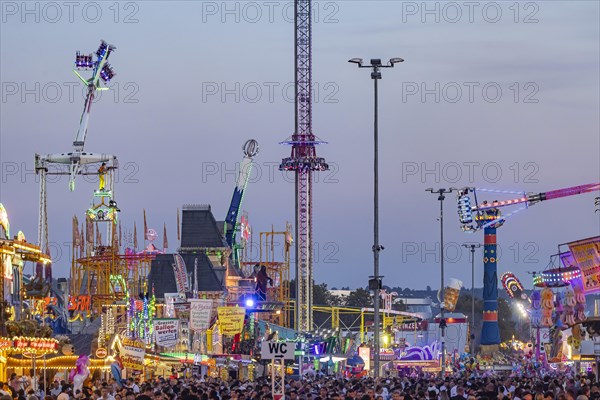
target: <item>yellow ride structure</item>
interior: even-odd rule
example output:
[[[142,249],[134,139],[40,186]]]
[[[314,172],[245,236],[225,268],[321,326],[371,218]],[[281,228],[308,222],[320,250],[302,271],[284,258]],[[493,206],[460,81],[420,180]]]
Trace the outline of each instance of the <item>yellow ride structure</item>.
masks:
[[[289,313],[285,311],[285,306],[289,300],[290,294],[290,250],[292,242],[292,227],[290,223],[286,223],[286,231],[275,231],[273,227],[270,231],[260,232],[259,237],[259,261],[247,261],[252,256],[248,248],[252,249],[252,243],[246,245],[242,254],[244,261],[241,262],[242,270],[245,276],[252,276],[254,266],[258,264],[266,266],[267,274],[273,281],[272,285],[267,287],[267,303],[271,304],[277,310],[272,313],[261,313],[260,318],[265,319],[280,326],[289,327],[290,323],[290,317]],[[254,284],[252,284],[252,293],[254,293]]]

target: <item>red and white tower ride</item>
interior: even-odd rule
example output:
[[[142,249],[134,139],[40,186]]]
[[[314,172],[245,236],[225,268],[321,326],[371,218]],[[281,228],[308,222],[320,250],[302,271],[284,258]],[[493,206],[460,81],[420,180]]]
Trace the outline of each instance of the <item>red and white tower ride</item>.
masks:
[[[295,131],[291,138],[281,143],[292,145],[291,156],[283,159],[280,165],[280,171],[295,171],[295,232],[296,242],[295,253],[296,289],[296,307],[295,330],[307,332],[312,330],[313,272],[313,238],[312,219],[313,193],[312,189],[313,177],[313,172],[329,170],[329,167],[324,158],[316,157],[316,146],[321,143],[313,133],[312,123],[312,29],[311,0],[295,0]]]

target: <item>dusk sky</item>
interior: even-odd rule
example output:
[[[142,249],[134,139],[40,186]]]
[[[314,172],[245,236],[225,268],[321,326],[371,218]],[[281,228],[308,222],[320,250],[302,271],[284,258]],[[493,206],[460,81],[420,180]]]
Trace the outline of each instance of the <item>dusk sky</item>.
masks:
[[[317,175],[314,190],[315,280],[333,287],[365,287],[373,272],[372,251],[373,238],[372,219],[373,84],[368,71],[346,61],[351,58],[403,58],[407,61],[384,71],[380,86],[380,182],[381,270],[385,285],[416,288],[439,287],[439,230],[437,198],[424,189],[472,186],[503,190],[539,192],[600,181],[600,4],[595,1],[475,2],[316,1],[313,31],[314,133],[327,143],[316,150],[331,164],[331,171]],[[107,92],[93,105],[85,150],[117,155],[121,168],[116,190],[123,228],[132,229],[136,220],[141,243],[144,207],[149,225],[160,233],[156,246],[161,247],[163,222],[167,224],[170,250],[176,249],[176,210],[184,204],[210,204],[217,220],[224,220],[235,184],[235,167],[242,157],[241,147],[247,139],[256,138],[261,148],[244,200],[256,241],[261,230],[284,230],[286,221],[294,222],[294,178],[277,171],[280,160],[290,155],[290,148],[279,144],[294,131],[293,78],[293,2],[259,1],[166,1],[58,3],[1,1],[0,64],[2,91],[0,122],[2,176],[0,198],[9,213],[12,231],[23,230],[29,241],[36,241],[39,184],[33,171],[35,155],[71,151],[83,104],[83,90],[72,71],[76,51],[95,53],[101,38],[117,46],[109,61],[117,73]],[[502,253],[497,272],[512,271],[530,289],[533,282],[527,272],[544,270],[559,244],[600,235],[600,213],[594,213],[594,193],[540,203],[510,218],[497,234]],[[48,181],[49,233],[55,259],[55,276],[67,276],[70,265],[71,218],[75,213],[82,222],[98,183],[79,178],[72,194],[66,177]],[[470,253],[460,244],[483,241],[483,233],[467,234],[460,230],[454,193],[445,201],[446,279],[457,277],[471,287]],[[482,287],[482,252],[476,252],[476,286]],[[492,195],[488,200],[511,198]]]

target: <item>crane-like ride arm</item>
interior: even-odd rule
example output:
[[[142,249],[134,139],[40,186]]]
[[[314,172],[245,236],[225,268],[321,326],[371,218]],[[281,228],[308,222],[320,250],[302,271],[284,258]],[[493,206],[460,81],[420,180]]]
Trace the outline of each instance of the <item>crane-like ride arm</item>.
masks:
[[[251,138],[250,140],[246,141],[242,148],[244,153],[244,156],[240,164],[237,179],[230,206],[225,219],[225,235],[228,245],[233,248],[235,244],[235,239],[237,228],[239,213],[242,204],[244,192],[248,183],[253,163],[253,158],[258,153],[259,149],[257,141]]]
[[[540,193],[525,193],[480,189],[469,187],[464,188],[458,191],[457,197],[459,218],[463,231],[472,232],[479,230],[492,225],[501,226],[508,217],[534,204],[543,201],[572,196],[596,191],[600,191],[600,183],[591,183],[582,185]],[[490,221],[481,218],[477,218],[482,211],[515,205],[523,204],[522,207],[498,219]],[[477,192],[487,192],[507,194],[521,194],[521,196],[513,199],[500,201],[496,200],[491,202],[485,201],[478,203],[477,196]],[[470,194],[474,195],[472,203]]]
[[[115,74],[111,66],[107,61],[111,52],[115,50],[115,46],[107,44],[103,39],[95,54],[97,59],[93,62],[93,54],[83,55],[79,52],[77,52],[74,72],[79,78],[88,88],[85,100],[84,107],[80,120],[80,125],[73,144],[75,152],[82,152],[84,148],[91,108],[96,90],[103,91],[109,88],[101,86],[101,82],[108,84]],[[92,77],[88,80],[82,77],[78,70],[89,70],[93,70]]]

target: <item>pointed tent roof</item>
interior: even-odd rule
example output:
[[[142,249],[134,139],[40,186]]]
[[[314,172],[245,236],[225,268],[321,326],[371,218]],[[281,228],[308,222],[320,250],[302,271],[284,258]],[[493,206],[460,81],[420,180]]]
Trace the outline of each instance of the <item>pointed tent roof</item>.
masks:
[[[182,210],[181,242],[180,245],[182,248],[207,247],[217,248],[221,247],[226,248],[228,246],[223,235],[218,227],[217,223],[212,213],[209,205],[185,205]]]

